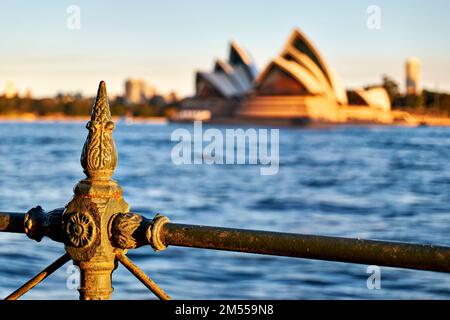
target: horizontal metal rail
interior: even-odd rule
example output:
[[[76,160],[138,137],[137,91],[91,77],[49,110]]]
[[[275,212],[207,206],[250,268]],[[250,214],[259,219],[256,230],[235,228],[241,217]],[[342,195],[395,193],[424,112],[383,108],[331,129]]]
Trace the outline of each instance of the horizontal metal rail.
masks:
[[[6,212],[0,212],[0,232],[21,233],[25,233],[24,226],[25,213],[13,213],[9,212],[5,213]]]
[[[302,258],[352,263],[435,271],[442,272],[450,272],[450,247],[393,242],[353,239],[334,237],[246,230],[167,223],[162,227],[160,236],[162,241],[166,245],[242,252]]]
[[[450,247],[396,242],[355,239],[336,237],[284,233],[191,225],[170,223],[162,224],[157,236],[164,246],[177,246],[252,253],[310,259],[362,264],[369,264],[392,267],[443,272],[450,273]],[[24,225],[25,213],[0,213],[0,232],[6,232],[25,233]]]

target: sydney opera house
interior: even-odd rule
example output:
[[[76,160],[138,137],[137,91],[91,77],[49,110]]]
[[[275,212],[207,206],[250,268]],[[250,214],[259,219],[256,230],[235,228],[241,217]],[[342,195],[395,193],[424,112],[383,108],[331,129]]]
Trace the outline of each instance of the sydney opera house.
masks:
[[[373,87],[369,89],[355,89],[347,92],[335,70],[330,67],[322,54],[307,36],[296,28],[291,34],[280,54],[267,64],[261,72],[257,73],[255,66],[249,55],[235,42],[231,43],[229,57],[227,62],[219,60],[215,63],[214,69],[209,72],[197,72],[195,80],[196,92],[194,97],[186,99],[182,102],[182,111],[192,116],[197,112],[208,112],[210,119],[218,121],[228,118],[241,121],[258,122],[275,122],[291,124],[307,124],[311,122],[343,123],[360,122],[391,123],[404,120],[400,112],[392,112],[389,96],[383,87]],[[352,98],[350,104],[348,97],[350,93]]]
[[[232,42],[230,45],[228,61],[220,60],[216,60],[213,70],[206,72],[200,71],[195,74],[195,91],[196,93],[194,97],[185,99],[182,103],[183,111],[190,111],[205,110],[210,112],[211,117],[216,118],[227,117],[231,117],[235,115],[238,107],[240,106],[245,96],[252,91],[254,82],[257,75],[257,70],[252,60],[245,50],[239,46],[236,42]]]

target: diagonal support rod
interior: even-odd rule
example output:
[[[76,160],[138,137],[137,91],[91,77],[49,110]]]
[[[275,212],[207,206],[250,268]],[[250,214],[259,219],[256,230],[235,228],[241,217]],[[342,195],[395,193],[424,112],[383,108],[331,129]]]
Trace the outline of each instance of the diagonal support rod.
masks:
[[[161,300],[172,300],[172,298],[168,295],[153,281],[142,271],[127,257],[122,253],[116,252],[116,256],[119,261],[139,280],[150,290]]]
[[[30,280],[7,297],[6,296],[5,300],[16,300],[34,287],[50,275],[61,267],[70,260],[71,260],[70,256],[66,253],[51,264],[42,271],[35,276]]]

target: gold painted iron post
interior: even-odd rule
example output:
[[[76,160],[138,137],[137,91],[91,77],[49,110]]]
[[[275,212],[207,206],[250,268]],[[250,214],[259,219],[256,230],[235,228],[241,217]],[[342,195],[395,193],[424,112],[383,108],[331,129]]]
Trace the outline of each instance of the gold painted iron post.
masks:
[[[69,260],[80,268],[80,300],[103,300],[110,299],[113,291],[111,277],[119,261],[159,298],[165,300],[171,298],[125,256],[126,250],[115,246],[111,239],[111,222],[118,213],[126,215],[129,211],[129,206],[123,198],[120,186],[112,178],[118,159],[113,137],[114,124],[111,117],[105,84],[102,80],[99,86],[98,93],[93,106],[90,120],[85,127],[89,130],[80,158],[86,178],[78,182],[74,189],[74,196],[65,208],[57,209],[47,213],[39,206],[30,210],[26,214],[16,213],[0,213],[0,232],[26,233],[29,238],[39,241],[46,236],[65,245],[66,254],[57,260],[13,293],[6,298],[15,300],[27,292]]]
[[[84,300],[103,299],[110,299],[112,292],[111,275],[116,266],[115,261],[115,249],[109,240],[108,224],[111,217],[118,212],[129,212],[129,206],[122,197],[122,191],[117,182],[111,179],[117,164],[118,158],[113,137],[114,124],[111,117],[105,84],[102,80],[99,87],[97,97],[92,110],[91,118],[86,127],[89,131],[81,156],[81,163],[87,178],[81,181],[74,187],[74,196],[65,209],[63,216],[63,230],[65,249],[80,269],[80,298]]]
[[[78,183],[74,189],[74,197],[65,208],[62,218],[62,233],[66,251],[80,270],[80,300],[103,300],[110,299],[113,290],[111,277],[119,261],[125,265],[130,271],[161,299],[171,299],[168,295],[132,263],[125,255],[125,250],[114,246],[110,240],[112,236],[110,223],[115,215],[119,213],[125,214],[129,212],[129,206],[122,196],[122,190],[116,181],[111,180],[117,165],[118,158],[113,137],[114,124],[111,117],[105,82],[101,81],[92,111],[90,120],[85,127],[89,130],[81,155],[81,162],[86,178]]]

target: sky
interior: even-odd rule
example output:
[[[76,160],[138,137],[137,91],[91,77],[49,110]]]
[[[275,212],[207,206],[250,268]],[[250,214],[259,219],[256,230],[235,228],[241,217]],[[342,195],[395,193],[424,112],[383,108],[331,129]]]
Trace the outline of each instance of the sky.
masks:
[[[94,95],[100,80],[106,80],[110,95],[124,94],[124,79],[130,77],[143,78],[163,93],[174,90],[183,96],[194,92],[194,75],[196,70],[210,70],[216,58],[227,58],[229,41],[236,40],[251,54],[260,70],[279,53],[293,28],[298,27],[308,35],[333,69],[337,72],[346,87],[352,88],[380,82],[383,74],[390,75],[404,87],[404,62],[407,57],[416,56],[422,61],[422,79],[424,88],[450,92],[450,1],[446,0],[347,0],[343,1],[321,0],[306,1],[300,0],[235,0],[219,1],[211,0],[117,1],[95,0],[50,1],[0,0],[0,94],[4,91],[8,81],[13,81],[21,93],[30,88],[35,96],[51,96],[59,92],[81,92],[86,95]],[[371,15],[366,9],[375,4],[380,10],[380,29],[369,29],[366,24]],[[66,11],[73,4],[80,9],[80,29],[68,28],[68,21],[73,26],[73,12]]]

